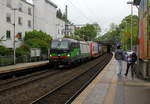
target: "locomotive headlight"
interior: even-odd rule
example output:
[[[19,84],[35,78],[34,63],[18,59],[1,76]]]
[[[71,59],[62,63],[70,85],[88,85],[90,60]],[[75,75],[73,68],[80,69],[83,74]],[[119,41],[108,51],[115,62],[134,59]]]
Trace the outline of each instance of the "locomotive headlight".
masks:
[[[66,55],[69,57],[70,57],[70,54]]]
[[[50,53],[50,58],[52,56]]]

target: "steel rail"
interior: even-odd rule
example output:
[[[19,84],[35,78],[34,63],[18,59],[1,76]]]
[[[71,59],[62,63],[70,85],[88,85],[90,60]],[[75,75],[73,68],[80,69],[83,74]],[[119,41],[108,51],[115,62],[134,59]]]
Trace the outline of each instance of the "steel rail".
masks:
[[[47,77],[51,77],[59,73],[61,73],[62,71],[54,70],[54,71],[52,71],[51,73],[46,73],[44,76],[42,73],[41,76],[39,75],[40,77],[34,76],[34,77],[38,77],[34,79],[33,76],[29,78],[26,79],[24,78],[24,79],[22,79],[22,80],[29,80],[29,81],[22,82],[23,83],[16,84],[12,86],[9,86],[9,87],[3,87],[2,89],[0,89],[0,93],[6,92],[4,92],[25,85],[25,84],[29,84],[35,81],[41,80],[47,78]],[[18,80],[18,82],[21,81],[21,80]],[[6,85],[5,84],[3,86],[6,86],[7,84]],[[14,82],[12,82],[12,85]],[[17,83],[16,81],[15,83]],[[30,80],[30,79],[32,79]],[[1,86],[2,86],[2,85]]]
[[[70,83],[74,80],[75,80],[84,74],[88,72],[100,64],[101,66],[102,64],[102,68],[101,69],[105,67],[103,66],[107,65],[103,63],[106,61],[103,60],[94,66],[90,68],[85,72],[82,73],[77,76],[76,76],[62,84],[54,89],[48,92],[42,96],[32,102],[31,104],[37,104],[45,98],[50,95],[59,90]],[[66,101],[66,104],[70,103],[70,100],[71,102],[73,98],[74,99],[79,93],[80,92],[82,91],[80,90],[78,91],[77,92],[77,93],[70,97],[70,99]],[[91,81],[86,82],[89,84],[92,80],[93,79],[96,77],[93,77],[89,80]],[[81,89],[85,88],[87,85],[86,83],[84,86],[83,84],[83,87]],[[97,72],[95,76],[98,74],[98,72]],[[107,59],[108,61],[110,60],[108,59]],[[100,72],[102,70],[98,71]],[[107,55],[106,57],[108,57]],[[105,60],[105,57],[104,58]]]
[[[5,84],[13,83],[14,82],[28,78],[35,76],[37,76],[41,74],[47,73],[49,70],[43,70],[45,71],[41,71],[29,74],[18,77],[15,76],[11,79],[1,80],[0,85],[1,86]]]
[[[90,79],[77,91],[70,99],[65,102],[65,104],[69,104],[83,91],[95,78],[102,70],[98,70],[96,74],[95,72],[95,74],[92,78],[91,76],[91,79]],[[109,59],[104,60],[107,62],[101,65],[104,65],[102,66],[101,67],[100,69],[102,69],[107,65],[110,60],[110,59],[111,58],[107,57]]]

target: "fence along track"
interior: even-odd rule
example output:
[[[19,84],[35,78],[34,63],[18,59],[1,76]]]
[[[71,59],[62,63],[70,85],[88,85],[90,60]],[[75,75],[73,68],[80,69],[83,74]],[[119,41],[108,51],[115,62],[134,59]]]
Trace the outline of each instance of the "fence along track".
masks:
[[[47,55],[43,55],[39,57],[32,57],[24,55],[25,56],[20,56],[16,57],[16,63],[22,63],[33,62],[44,61],[48,60],[47,57]],[[15,56],[11,55],[3,56],[0,55],[0,66],[14,65],[13,64],[14,62],[13,57]]]
[[[71,79],[67,81],[58,87],[54,89],[46,94],[42,96],[38,99],[32,102],[32,104],[65,104],[63,103],[69,104],[83,89],[95,78],[98,73],[99,75],[99,73],[110,60],[112,56],[112,55],[108,54],[107,57],[103,57],[105,58],[100,61],[102,62],[99,62],[96,66],[91,68],[86,72],[79,75],[74,78]],[[72,91],[73,90],[76,88],[77,88],[75,91],[71,92],[70,89],[70,87]],[[89,80],[87,82],[87,78],[88,76]],[[84,78],[84,82],[83,80]],[[101,70],[98,70],[99,69]],[[81,86],[78,86],[79,85]]]

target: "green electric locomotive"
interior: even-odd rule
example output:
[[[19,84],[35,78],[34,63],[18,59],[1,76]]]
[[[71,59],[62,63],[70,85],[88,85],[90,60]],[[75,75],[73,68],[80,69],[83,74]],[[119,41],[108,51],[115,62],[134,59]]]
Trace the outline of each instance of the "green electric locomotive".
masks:
[[[51,45],[49,57],[49,61],[51,64],[60,65],[69,65],[75,63],[77,63],[84,60],[88,60],[90,57],[90,48],[88,43],[83,41],[73,40],[75,39],[61,38],[63,39],[58,39],[52,40]]]

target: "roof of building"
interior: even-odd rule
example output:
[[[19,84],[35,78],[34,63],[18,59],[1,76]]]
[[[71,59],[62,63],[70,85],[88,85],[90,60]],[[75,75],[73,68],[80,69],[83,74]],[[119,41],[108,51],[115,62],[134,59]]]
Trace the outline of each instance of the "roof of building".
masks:
[[[139,5],[141,1],[142,0],[135,0],[133,1],[134,5]]]
[[[55,4],[50,0],[45,0],[45,1],[54,7],[57,8],[57,5]]]
[[[25,0],[20,0],[22,1],[29,5],[33,6],[34,5],[30,3]]]

